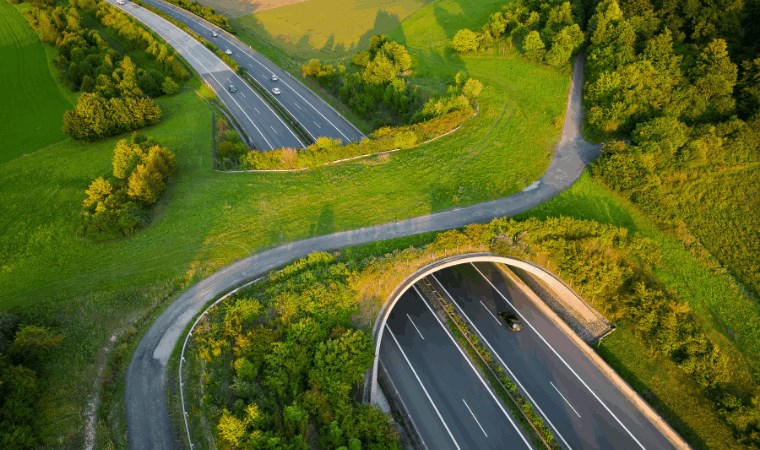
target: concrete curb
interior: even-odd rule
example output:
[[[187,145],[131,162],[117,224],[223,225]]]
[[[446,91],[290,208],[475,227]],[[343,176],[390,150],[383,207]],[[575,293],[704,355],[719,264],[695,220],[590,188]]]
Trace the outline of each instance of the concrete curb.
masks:
[[[680,450],[692,449],[686,442],[651,406],[597,353],[584,341],[515,274],[499,265],[502,272],[525,291],[530,299],[544,315],[550,319],[589,359],[624,395],[630,401],[640,410],[671,443],[674,447]]]

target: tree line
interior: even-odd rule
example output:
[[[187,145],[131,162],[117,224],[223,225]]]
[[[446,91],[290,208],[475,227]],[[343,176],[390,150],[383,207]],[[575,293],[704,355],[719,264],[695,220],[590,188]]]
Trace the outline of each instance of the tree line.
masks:
[[[463,53],[491,49],[501,38],[516,46],[526,59],[536,62],[543,62],[554,67],[566,67],[571,58],[578,52],[584,43],[585,37],[579,22],[581,11],[578,5],[573,6],[570,2],[557,0],[547,2],[532,0],[520,0],[507,4],[501,12],[493,13],[480,31],[473,31],[467,28],[459,30],[453,38],[452,45],[456,51]]]
[[[175,157],[173,153],[150,138],[135,133],[129,141],[125,139],[118,141],[114,149],[112,160],[112,178],[99,177],[92,181],[85,192],[86,197],[82,205],[82,233],[87,236],[98,237],[127,236],[134,233],[148,221],[150,207],[156,203],[166,186],[167,181],[174,171],[176,164]]]
[[[31,25],[38,33],[42,42],[52,45],[58,50],[54,62],[62,78],[73,92],[81,92],[75,107],[64,114],[64,131],[75,138],[89,141],[158,123],[161,117],[161,109],[151,98],[166,94],[171,95],[178,92],[180,83],[191,76],[169,47],[124,14],[104,2],[91,0],[76,0],[67,5],[36,0],[27,16]],[[110,29],[121,39],[127,48],[143,51],[155,62],[155,67],[142,68],[137,66],[130,57],[112,47],[95,26],[89,25],[95,20],[105,29]]]

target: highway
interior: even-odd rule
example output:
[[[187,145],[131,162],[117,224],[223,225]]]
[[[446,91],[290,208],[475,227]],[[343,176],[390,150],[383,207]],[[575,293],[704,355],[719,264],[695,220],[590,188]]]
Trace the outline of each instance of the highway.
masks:
[[[552,428],[559,443],[565,448],[665,449],[673,447],[668,440],[581,351],[573,342],[542,313],[520,287],[507,277],[494,263],[477,263],[454,266],[437,272],[429,277],[434,286],[446,297],[453,301],[475,332],[517,383],[523,393]],[[523,321],[523,331],[510,332],[497,314],[501,311],[514,311]]]
[[[115,0],[105,0],[110,4],[128,13],[154,31],[179,53],[211,87],[233,116],[256,149],[263,151],[284,147],[303,148],[305,145],[261,97],[215,54],[184,31],[160,16],[131,2],[121,5],[117,4]],[[230,92],[229,85],[234,85],[237,90],[235,93]]]
[[[230,49],[233,53],[229,56],[248,71],[252,78],[265,89],[270,91],[277,86],[282,92],[274,97],[302,126],[313,140],[325,136],[341,140],[344,143],[361,140],[364,136],[359,130],[327,103],[289,74],[233,36],[215,25],[183,9],[160,0],[142,0],[147,4],[163,12],[186,25],[195,32],[217,45],[222,50]],[[271,76],[277,75],[278,81],[272,81]],[[213,36],[214,31],[218,36]]]
[[[380,358],[401,398],[423,441],[428,449],[505,449],[532,448],[502,404],[492,392],[487,383],[467,358],[443,324],[413,286],[401,298],[391,313],[385,328],[380,351]]]

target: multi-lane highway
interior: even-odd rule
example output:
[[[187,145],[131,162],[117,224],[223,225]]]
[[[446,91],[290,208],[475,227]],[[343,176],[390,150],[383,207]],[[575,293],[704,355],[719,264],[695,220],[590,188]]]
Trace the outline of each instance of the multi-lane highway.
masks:
[[[671,443],[589,359],[580,349],[537,308],[533,300],[494,263],[459,264],[429,276],[434,286],[454,303],[484,344],[511,375],[523,393],[552,428],[560,444],[566,448],[664,449],[672,447]],[[523,320],[523,330],[518,332],[509,331],[499,316],[499,311],[513,311]]]
[[[300,148],[306,146],[264,100],[215,54],[191,36],[173,24],[156,14],[131,2],[121,6],[114,0],[106,1],[128,13],[156,32],[160,36],[192,65],[193,69],[211,86],[258,150],[268,150],[285,147]],[[230,89],[231,84],[235,89]]]
[[[493,393],[487,383],[465,355],[449,332],[414,287],[407,291],[393,309],[386,324],[379,356],[427,449],[509,449],[531,448],[524,436],[502,404]]]
[[[205,20],[183,9],[159,0],[142,0],[147,4],[163,12],[186,25],[192,30],[215,44],[221,49],[231,51],[230,57],[247,70],[254,80],[271,93],[273,88],[279,88],[281,93],[273,96],[300,124],[313,139],[324,136],[339,139],[344,143],[361,140],[364,136],[357,128],[313,92],[276,65],[227,32]],[[277,81],[272,81],[272,75],[277,76]]]

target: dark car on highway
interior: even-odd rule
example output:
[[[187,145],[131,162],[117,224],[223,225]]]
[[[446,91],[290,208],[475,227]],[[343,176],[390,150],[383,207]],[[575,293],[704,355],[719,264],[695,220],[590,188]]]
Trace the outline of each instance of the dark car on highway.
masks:
[[[517,332],[522,330],[522,322],[515,314],[508,311],[501,311],[497,314],[503,319],[507,326],[511,331]]]

